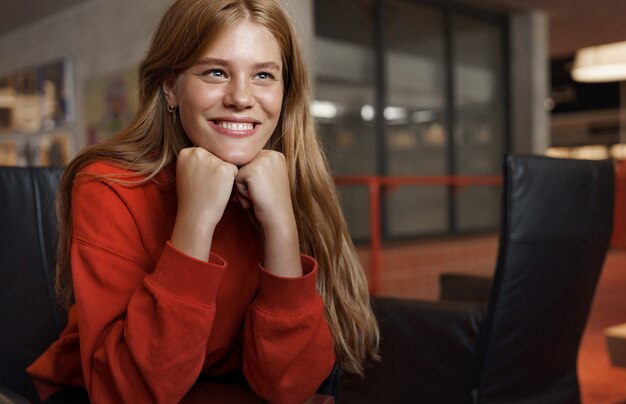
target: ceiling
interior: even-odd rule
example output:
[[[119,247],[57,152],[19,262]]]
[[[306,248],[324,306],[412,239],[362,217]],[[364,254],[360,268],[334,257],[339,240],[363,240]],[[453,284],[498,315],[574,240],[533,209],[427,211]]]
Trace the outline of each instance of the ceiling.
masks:
[[[554,58],[572,55],[578,48],[626,40],[626,1],[622,0],[460,0],[464,2],[483,6],[498,11],[506,11],[532,9],[544,10],[548,16],[550,45],[550,55]]]
[[[521,10],[531,8],[543,9],[548,15],[550,28],[550,53],[552,57],[569,56],[581,47],[626,40],[626,1],[621,0],[458,0],[467,3],[478,5],[498,11]],[[0,0],[2,3],[0,17],[0,36],[51,15],[85,2],[90,0],[55,0],[51,1],[31,0]]]
[[[89,0],[47,0],[43,1],[39,0],[0,0],[0,35],[2,35],[39,20]]]

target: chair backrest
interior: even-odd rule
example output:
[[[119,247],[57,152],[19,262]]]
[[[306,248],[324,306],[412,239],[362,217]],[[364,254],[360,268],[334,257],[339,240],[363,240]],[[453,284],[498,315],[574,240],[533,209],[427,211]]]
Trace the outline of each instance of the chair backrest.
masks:
[[[35,401],[37,396],[31,382],[24,369],[58,337],[66,322],[66,314],[57,301],[53,287],[54,283],[57,229],[54,212],[56,190],[62,173],[62,169],[40,168],[0,167],[0,325],[0,384]]]
[[[576,368],[579,345],[608,246],[612,225],[614,189],[614,170],[612,162],[558,159],[536,156],[506,156],[504,170],[503,213],[498,260],[485,323],[481,331],[477,353],[478,368],[475,394],[479,402],[575,403],[581,401]]]

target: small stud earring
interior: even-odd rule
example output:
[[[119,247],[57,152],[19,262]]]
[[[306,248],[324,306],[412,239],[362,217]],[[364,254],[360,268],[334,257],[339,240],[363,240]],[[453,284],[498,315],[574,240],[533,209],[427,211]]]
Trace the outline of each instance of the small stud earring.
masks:
[[[176,107],[174,106],[168,105],[167,107],[168,111],[171,115],[172,116],[172,120],[173,126],[176,126],[177,120]]]

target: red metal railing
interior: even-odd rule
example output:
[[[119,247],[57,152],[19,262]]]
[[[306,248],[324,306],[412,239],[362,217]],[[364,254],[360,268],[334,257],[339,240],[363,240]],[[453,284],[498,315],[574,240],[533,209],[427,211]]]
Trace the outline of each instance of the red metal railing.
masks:
[[[499,186],[503,183],[501,176],[335,176],[335,182],[341,186],[364,185],[368,187],[369,195],[370,248],[370,279],[369,288],[372,295],[377,293],[380,285],[381,257],[381,231],[380,208],[380,195],[382,187],[419,186],[448,186],[456,189],[471,186]]]

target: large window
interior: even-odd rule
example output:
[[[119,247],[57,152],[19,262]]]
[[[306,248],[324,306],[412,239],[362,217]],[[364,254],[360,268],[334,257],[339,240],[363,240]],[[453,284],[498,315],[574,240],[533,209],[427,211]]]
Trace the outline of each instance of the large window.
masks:
[[[313,108],[325,145],[325,149],[334,174],[343,175],[375,175],[379,173],[378,165],[381,154],[377,152],[377,136],[374,119],[374,106],[377,102],[375,57],[373,6],[374,2],[370,0],[358,1],[315,0],[317,33],[314,56],[316,80],[315,87],[316,93]],[[353,236],[358,239],[367,237],[369,233],[368,216],[368,190],[362,186],[351,186],[340,189],[345,214]]]
[[[410,0],[315,0],[315,57],[316,93],[313,107],[333,173],[339,175],[419,176],[470,175],[498,175],[508,133],[507,122],[505,47],[506,23],[504,18],[422,1]],[[380,201],[384,237],[390,239],[480,231],[496,228],[499,217],[499,188],[490,187],[452,188],[446,185],[385,188]],[[367,186],[340,186],[343,206],[353,235],[358,240],[369,236]]]

